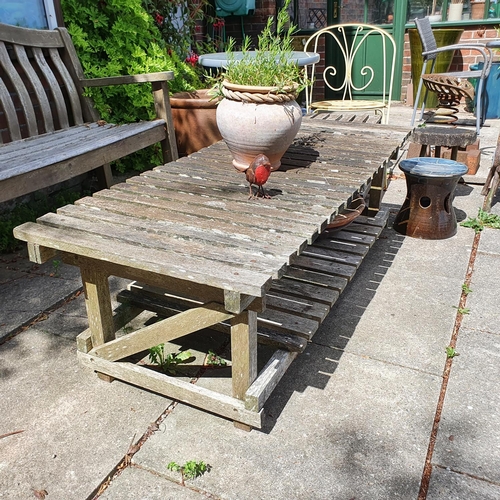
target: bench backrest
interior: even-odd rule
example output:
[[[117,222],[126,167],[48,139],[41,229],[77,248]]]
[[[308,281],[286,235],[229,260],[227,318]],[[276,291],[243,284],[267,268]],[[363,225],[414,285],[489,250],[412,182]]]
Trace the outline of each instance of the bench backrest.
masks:
[[[78,81],[84,77],[82,68],[75,51],[70,37],[66,29],[60,28],[53,30],[36,30],[0,24],[0,143],[5,143],[97,120],[98,116],[93,108],[90,100],[82,97],[82,88]]]

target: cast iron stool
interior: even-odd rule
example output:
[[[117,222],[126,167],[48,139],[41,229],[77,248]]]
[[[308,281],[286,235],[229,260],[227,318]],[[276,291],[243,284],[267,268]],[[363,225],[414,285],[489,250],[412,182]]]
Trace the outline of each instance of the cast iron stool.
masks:
[[[406,199],[397,215],[393,226],[395,230],[401,234],[424,239],[445,239],[454,235],[457,230],[457,222],[452,203],[455,188],[461,176],[469,170],[466,165],[455,161],[438,158],[421,157],[403,160],[400,165],[400,169],[405,173],[407,188]]]
[[[456,160],[459,147],[465,148],[465,147],[476,142],[477,134],[475,129],[469,129],[433,126],[427,127],[416,128],[413,132],[410,140],[415,143],[421,144],[420,157],[427,156],[427,150],[429,146],[435,146],[435,158],[441,158],[441,147],[451,147],[451,159]]]

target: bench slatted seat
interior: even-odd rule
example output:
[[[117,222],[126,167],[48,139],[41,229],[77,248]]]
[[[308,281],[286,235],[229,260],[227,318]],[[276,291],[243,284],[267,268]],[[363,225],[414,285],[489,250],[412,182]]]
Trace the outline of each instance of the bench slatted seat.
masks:
[[[38,30],[0,24],[0,203],[64,181],[95,169],[101,187],[109,187],[112,182],[110,162],[161,141],[164,163],[178,158],[171,114],[167,82],[173,78],[173,72],[166,72],[93,79],[86,79],[69,34],[64,27],[53,30]],[[147,82],[152,83],[157,119],[120,125],[106,124],[101,120],[91,100],[83,95],[83,88]]]

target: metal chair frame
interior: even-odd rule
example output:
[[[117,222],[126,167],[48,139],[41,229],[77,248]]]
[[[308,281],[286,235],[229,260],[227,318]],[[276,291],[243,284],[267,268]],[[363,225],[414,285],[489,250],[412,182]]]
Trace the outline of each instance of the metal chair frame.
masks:
[[[414,105],[411,122],[411,126],[414,125],[423,83],[423,76],[427,74],[437,74],[446,77],[460,79],[478,78],[476,94],[476,129],[478,136],[480,133],[480,129],[484,121],[485,114],[483,93],[484,89],[485,81],[490,71],[493,55],[492,50],[484,44],[478,43],[464,43],[450,45],[442,47],[438,47],[432,30],[431,24],[428,18],[415,19],[415,24],[421,40],[423,50],[422,54],[423,60],[423,64],[416,96],[414,98]],[[482,59],[483,67],[479,70],[470,70],[439,73],[433,73],[434,68],[437,56],[442,52],[462,50],[464,49],[471,50],[477,53]],[[425,103],[428,93],[428,89],[426,86],[420,117],[422,122],[425,109]],[[427,73],[427,65],[430,60],[430,71]]]
[[[306,90],[306,108],[308,114],[321,111],[359,111],[372,110],[382,115],[382,123],[387,124],[389,120],[390,108],[393,85],[396,51],[396,44],[394,38],[387,32],[377,27],[371,25],[358,23],[345,23],[326,27],[318,31],[307,40],[304,47],[305,52],[319,52],[318,48],[322,38],[330,37],[334,41],[335,47],[343,55],[345,63],[345,74],[341,85],[337,87],[333,84],[333,79],[339,73],[339,69],[331,65],[326,66],[322,72],[321,77],[327,87],[336,92],[342,92],[342,100],[327,100],[313,102],[313,91],[316,78],[316,63],[305,67],[308,77],[312,82],[311,86]],[[366,63],[359,71],[359,76],[367,77],[368,81],[358,88],[353,81],[353,66],[357,56],[359,56],[364,45],[372,41],[374,36],[380,36],[382,41],[383,61],[382,59],[383,86],[381,99],[369,100],[353,99],[353,91],[365,92],[375,80],[375,69]],[[388,50],[392,46],[392,58],[388,54]],[[354,30],[354,37],[350,40],[351,31]]]

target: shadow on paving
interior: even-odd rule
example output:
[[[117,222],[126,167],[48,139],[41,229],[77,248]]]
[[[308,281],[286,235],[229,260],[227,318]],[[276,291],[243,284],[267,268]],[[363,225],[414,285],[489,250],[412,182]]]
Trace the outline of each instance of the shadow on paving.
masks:
[[[356,328],[364,312],[374,297],[379,286],[392,263],[405,238],[392,229],[392,224],[400,207],[392,204],[386,204],[389,214],[387,225],[364,259],[350,283],[349,283],[312,339],[311,343],[303,353],[299,355],[289,368],[265,406],[267,416],[262,431],[266,433],[271,432],[275,421],[283,410],[291,396],[296,392],[304,392],[309,386],[323,390],[336,370],[344,351]],[[312,353],[311,344],[324,348],[317,352]]]

